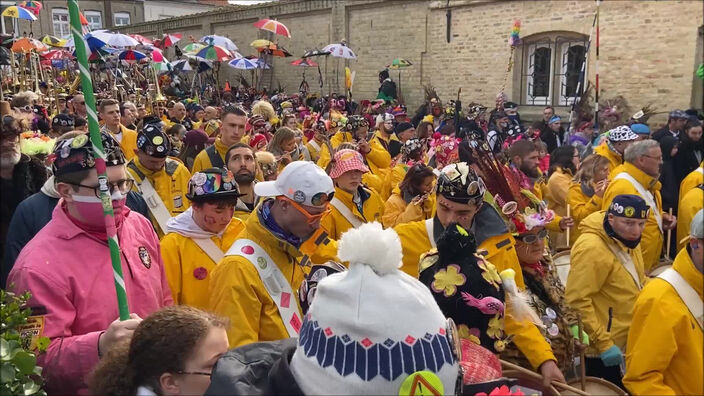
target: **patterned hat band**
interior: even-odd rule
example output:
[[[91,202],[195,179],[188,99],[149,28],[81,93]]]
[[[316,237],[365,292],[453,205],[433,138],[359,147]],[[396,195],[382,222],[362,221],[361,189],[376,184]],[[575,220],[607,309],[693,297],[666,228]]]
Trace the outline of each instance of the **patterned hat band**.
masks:
[[[193,201],[203,200],[208,198],[234,195],[236,197],[240,195],[238,188],[233,175],[229,170],[216,168],[212,168],[203,171],[194,173],[189,181],[187,198]]]

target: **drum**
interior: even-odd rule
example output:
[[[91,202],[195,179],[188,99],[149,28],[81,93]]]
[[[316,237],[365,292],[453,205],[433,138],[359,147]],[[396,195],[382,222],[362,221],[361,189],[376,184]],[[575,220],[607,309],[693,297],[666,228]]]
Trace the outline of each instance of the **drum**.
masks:
[[[569,272],[570,268],[570,250],[564,250],[553,255],[553,263],[556,269],[559,278],[564,287],[566,285]]]
[[[585,392],[592,395],[602,395],[627,396],[628,393],[612,383],[601,378],[587,376],[585,379],[585,383],[586,387]],[[581,390],[581,382],[580,378],[574,378],[568,381],[568,385]],[[562,390],[560,394],[564,396],[567,395],[578,395],[568,390]]]
[[[552,386],[547,388],[542,385],[542,380],[539,374],[537,376],[533,374],[517,370],[510,370],[503,370],[503,376],[506,378],[510,378],[516,381],[518,385],[526,390],[534,390],[542,393],[543,396],[560,396],[559,391]],[[530,391],[526,394],[532,394]]]

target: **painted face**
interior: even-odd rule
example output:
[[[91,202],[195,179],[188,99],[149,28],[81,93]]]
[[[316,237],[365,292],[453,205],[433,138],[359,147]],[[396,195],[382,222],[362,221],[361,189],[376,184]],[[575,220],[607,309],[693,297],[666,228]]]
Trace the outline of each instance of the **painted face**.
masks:
[[[479,206],[472,204],[464,204],[451,201],[440,194],[437,194],[437,203],[436,214],[443,227],[447,227],[451,223],[456,222],[465,229],[469,229],[472,224],[474,215],[475,215],[481,206],[480,204]]]
[[[214,233],[218,233],[224,230],[229,224],[234,214],[234,204],[218,203],[219,204],[209,203],[204,203],[201,205],[193,205],[193,217],[196,222],[203,230]]]

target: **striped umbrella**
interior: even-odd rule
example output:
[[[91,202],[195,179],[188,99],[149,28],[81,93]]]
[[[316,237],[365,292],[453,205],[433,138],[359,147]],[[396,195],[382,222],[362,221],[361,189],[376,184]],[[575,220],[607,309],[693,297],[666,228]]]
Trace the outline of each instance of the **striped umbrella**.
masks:
[[[49,60],[56,60],[71,59],[75,57],[69,52],[65,50],[52,50],[41,54],[42,59],[43,58]]]
[[[29,10],[19,6],[9,6],[2,12],[1,16],[19,19],[23,19],[31,21],[35,21],[38,19],[33,12]]]
[[[257,62],[246,58],[237,58],[239,59],[234,59],[229,62],[228,61],[228,65],[236,69],[248,70],[255,69],[258,67]]]
[[[272,33],[286,37],[291,39],[291,35],[289,30],[286,26],[279,22],[275,20],[271,19],[262,19],[253,24],[254,26],[260,29],[272,32]]]
[[[198,43],[192,42],[194,43],[190,43],[182,48],[183,53],[196,53],[207,46],[204,44]]]
[[[236,51],[239,49],[232,40],[227,37],[216,35],[208,35],[201,38],[200,42],[208,44],[216,45],[224,48],[230,51]]]
[[[134,62],[139,61],[147,57],[147,55],[141,52],[134,50],[126,50],[119,53],[118,57],[119,59],[130,62]]]
[[[161,41],[164,48],[171,46],[172,46],[182,38],[182,34],[178,33],[167,34],[165,33],[163,38]]]
[[[166,60],[163,55],[163,54],[159,49],[153,48],[150,55],[152,60],[157,63],[166,61]]]
[[[139,42],[133,38],[125,34],[103,30],[99,31],[96,31],[89,33],[94,37],[114,47],[124,48],[125,47],[133,47],[138,46]]]
[[[40,11],[41,10],[43,6],[41,2],[37,1],[29,0],[25,1],[21,1],[19,4],[20,7],[30,10],[36,16],[38,16]]]
[[[164,60],[163,62],[153,62],[152,65],[153,69],[157,71],[158,72],[167,72],[173,70],[173,66],[172,65],[168,60]]]
[[[216,45],[208,45],[196,53],[196,56],[200,57],[207,60],[218,61],[226,61],[232,58],[232,54],[224,48]]]
[[[137,34],[129,34],[129,36],[133,38],[142,44],[151,44],[153,43],[152,40],[148,39],[145,37],[141,35]]]

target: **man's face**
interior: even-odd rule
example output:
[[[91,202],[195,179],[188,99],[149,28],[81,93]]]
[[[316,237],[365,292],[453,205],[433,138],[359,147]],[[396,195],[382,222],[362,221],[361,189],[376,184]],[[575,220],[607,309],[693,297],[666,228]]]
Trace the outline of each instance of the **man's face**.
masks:
[[[228,169],[233,173],[236,182],[241,185],[244,184],[246,185],[251,184],[255,177],[256,167],[256,161],[252,152],[249,148],[241,147],[230,151],[230,156],[227,165]]]
[[[137,109],[137,119],[143,119],[145,116],[146,118],[147,113],[146,109],[144,105],[140,105]]]
[[[386,133],[390,133],[392,132],[394,127],[393,120],[385,120],[382,125],[383,128]]]
[[[553,109],[549,108],[543,110],[543,120],[547,123],[554,114]]]
[[[650,176],[655,178],[659,177],[663,161],[661,150],[659,146],[654,146],[656,147],[651,147],[647,154],[637,158],[635,165],[641,170]]]
[[[247,120],[246,116],[238,116],[230,113],[223,118],[221,127],[220,128],[220,136],[222,141],[226,146],[230,146],[240,141],[245,132],[246,120]]]
[[[701,140],[702,136],[702,130],[703,132],[702,126],[697,126],[699,127],[693,127],[688,129],[687,134],[690,140],[694,142],[698,142]]]
[[[455,222],[467,230],[472,226],[473,218],[481,206],[482,205],[468,204],[464,204],[451,201],[439,193],[437,196],[437,202],[436,215],[442,226],[446,228],[449,224]]]
[[[509,118],[507,117],[502,117],[497,119],[497,124],[502,128],[507,128],[509,123]]]
[[[219,233],[225,229],[232,219],[235,210],[233,204],[219,203],[205,203],[198,205],[192,205],[193,209],[193,217],[198,226],[200,226],[203,230],[214,233]]]
[[[524,157],[520,159],[519,163],[519,169],[525,174],[529,177],[535,178],[540,176],[538,170],[539,158],[539,154],[537,150],[531,152]]]
[[[121,122],[125,125],[129,125],[133,123],[135,119],[136,118],[134,113],[130,109],[126,107],[125,109],[124,107],[124,114],[121,118]]]
[[[147,169],[155,172],[163,169],[166,161],[166,157],[154,157],[147,154],[141,150],[135,148],[135,152],[138,158],[140,163]]]
[[[555,132],[558,132],[560,129],[560,124],[559,122],[556,122],[549,124],[550,129]]]
[[[526,232],[520,235],[522,236],[516,238],[516,251],[520,264],[533,264],[538,262],[542,259],[545,247],[545,238],[537,238],[537,240],[531,243],[527,243],[520,237],[531,235],[537,235],[544,230],[544,227],[536,227]]]
[[[415,137],[415,128],[411,128],[407,130],[398,135],[400,141],[403,142],[405,142],[410,139],[414,137]]]
[[[127,97],[128,101],[133,102],[137,101],[136,100],[136,94],[134,93],[130,93]]]
[[[211,106],[209,106],[205,108],[204,113],[204,120],[208,121],[211,120],[218,118],[218,114],[217,109]]]
[[[204,110],[199,110],[195,112],[194,116],[196,120],[203,120],[203,118],[205,114]]]
[[[641,237],[643,231],[647,220],[645,219],[637,219],[615,216],[609,212],[608,217],[608,222],[617,235],[626,240],[634,241]]]
[[[117,104],[109,105],[104,107],[100,114],[101,117],[104,121],[106,126],[109,126],[113,127],[119,125],[120,121],[120,112],[118,103]]]
[[[369,127],[365,125],[356,129],[354,132],[354,137],[358,140],[366,140],[369,129]]]
[[[187,112],[186,111],[185,106],[184,104],[179,102],[174,105],[173,110],[173,115],[176,119],[181,120],[185,117]]]
[[[280,200],[281,206],[281,212],[283,217],[282,222],[293,235],[300,238],[306,238],[313,234],[320,226],[321,219],[327,210],[327,205],[323,207],[317,207],[305,205],[298,205],[288,199]]]
[[[0,167],[4,169],[11,168],[15,166],[19,161],[21,157],[19,140],[19,136],[13,136],[11,137],[3,137],[0,141]]]
[[[64,183],[57,183],[56,189],[60,196],[70,205],[75,205],[76,203],[72,197],[75,196],[96,197],[95,189],[86,187],[74,186]],[[123,164],[118,166],[107,166],[106,171],[109,182],[115,182],[129,179],[126,168]],[[96,187],[98,186],[98,178],[96,169],[91,169],[85,179],[80,182],[81,185]],[[114,205],[113,209],[115,214],[118,216],[123,209],[123,205]],[[73,215],[77,217],[81,220],[88,220],[86,219],[81,219],[79,213],[69,209]]]
[[[84,117],[86,116],[86,107],[85,100],[83,95],[75,95],[71,102],[75,113]],[[118,107],[118,115],[119,113],[119,105]]]
[[[676,124],[677,130],[682,130],[685,126],[687,122],[687,119],[677,119],[677,123]]]

